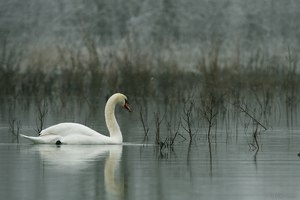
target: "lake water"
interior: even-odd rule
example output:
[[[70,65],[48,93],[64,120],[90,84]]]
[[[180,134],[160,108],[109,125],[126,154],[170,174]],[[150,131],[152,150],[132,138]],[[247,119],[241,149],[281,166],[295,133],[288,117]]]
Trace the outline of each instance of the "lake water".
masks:
[[[260,150],[256,151],[249,144],[252,136],[239,127],[237,131],[218,129],[209,145],[202,128],[191,145],[187,141],[183,141],[179,138],[173,148],[160,148],[154,145],[143,145],[143,131],[137,112],[131,114],[118,110],[118,118],[126,142],[131,142],[123,145],[64,145],[60,146],[52,145],[33,145],[22,139],[18,144],[9,130],[7,109],[2,108],[0,134],[0,195],[1,199],[110,199],[231,199],[262,199],[279,200],[300,199],[300,186],[300,160],[297,155],[300,151],[300,130],[297,126],[289,127],[281,125],[287,120],[283,117],[278,121],[269,122],[273,127],[259,136]],[[51,111],[45,123],[45,127],[63,120],[68,121],[85,122],[97,130],[106,130],[102,115],[103,109],[91,116],[77,107],[55,115],[56,111]],[[21,133],[33,135],[36,123],[34,107],[23,109],[19,108],[14,111],[14,116],[22,122]],[[151,124],[153,120],[149,120],[149,128],[153,129]],[[151,138],[148,143],[154,143]],[[162,129],[162,134],[167,130]]]

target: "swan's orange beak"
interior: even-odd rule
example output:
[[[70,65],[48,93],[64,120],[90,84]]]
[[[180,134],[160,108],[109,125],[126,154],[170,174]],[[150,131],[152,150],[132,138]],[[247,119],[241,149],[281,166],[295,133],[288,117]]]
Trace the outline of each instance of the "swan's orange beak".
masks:
[[[126,109],[130,112],[132,112],[132,111],[129,106],[129,103],[127,102],[126,101],[123,107]]]

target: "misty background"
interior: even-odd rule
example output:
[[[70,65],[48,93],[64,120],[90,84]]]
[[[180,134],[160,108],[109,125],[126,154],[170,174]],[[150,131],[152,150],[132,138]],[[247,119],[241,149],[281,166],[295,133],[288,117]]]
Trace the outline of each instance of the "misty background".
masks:
[[[96,47],[96,54],[106,57],[110,54],[117,54],[120,49],[130,50],[139,55],[150,55],[154,58],[161,57],[167,57],[171,54],[182,63],[184,68],[190,67],[192,63],[197,61],[199,55],[206,54],[209,50],[217,48],[220,50],[220,56],[225,59],[231,58],[238,55],[246,57],[257,52],[270,56],[285,56],[288,48],[298,52],[300,44],[300,2],[295,0],[282,0],[278,1],[266,0],[243,1],[235,0],[188,0],[184,1],[172,0],[153,1],[149,0],[37,0],[21,1],[17,0],[0,0],[0,43],[1,47],[10,45],[22,50],[22,54],[27,61],[38,55],[49,61],[59,56],[58,48],[79,49],[83,51],[89,48],[91,41]],[[106,63],[105,59],[100,61]]]

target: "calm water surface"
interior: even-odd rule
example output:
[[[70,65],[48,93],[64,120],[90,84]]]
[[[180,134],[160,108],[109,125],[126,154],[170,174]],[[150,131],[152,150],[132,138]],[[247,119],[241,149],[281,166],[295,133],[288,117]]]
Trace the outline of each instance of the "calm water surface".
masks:
[[[0,196],[4,199],[190,199],[300,199],[299,187],[300,181],[300,161],[297,155],[299,148],[300,137],[295,137],[289,141],[279,137],[269,142],[265,142],[260,152],[249,151],[246,144],[228,144],[224,143],[212,144],[210,153],[208,144],[204,143],[193,144],[190,148],[186,145],[177,145],[173,152],[167,151],[160,152],[155,146],[130,145],[96,146],[69,146],[14,144],[0,144]]]
[[[282,120],[267,131],[260,135],[259,140],[261,147],[259,151],[254,151],[249,148],[250,135],[241,130],[236,136],[235,128],[229,129],[229,134],[225,134],[226,130],[218,130],[217,140],[213,139],[210,146],[206,140],[204,131],[199,133],[192,145],[187,142],[177,142],[173,150],[167,149],[160,151],[158,147],[151,145],[146,146],[141,144],[143,140],[143,132],[138,116],[138,112],[128,115],[128,113],[117,111],[119,122],[124,134],[125,141],[134,142],[121,145],[109,145],[105,146],[87,145],[67,145],[63,146],[47,145],[32,145],[23,139],[17,144],[9,131],[7,114],[2,110],[0,120],[0,199],[22,199],[26,200],[39,199],[79,199],[150,199],[229,199],[262,199],[279,200],[300,199],[300,172],[300,160],[297,155],[300,151],[300,128],[289,129],[282,125]],[[46,121],[46,126],[62,121],[87,122],[88,125],[97,130],[106,130],[102,115],[103,109],[91,116],[75,107],[62,114],[56,115],[50,113]],[[36,122],[33,108],[27,112],[23,110],[15,113],[22,122],[21,133],[34,135],[34,127]]]

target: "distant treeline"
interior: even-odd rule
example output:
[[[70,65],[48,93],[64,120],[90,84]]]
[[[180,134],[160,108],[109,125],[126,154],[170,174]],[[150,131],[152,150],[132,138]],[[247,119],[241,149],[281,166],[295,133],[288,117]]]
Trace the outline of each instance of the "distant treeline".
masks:
[[[235,94],[240,90],[265,91],[273,90],[297,92],[300,82],[298,64],[300,25],[300,0],[272,1],[268,0],[252,1],[187,0],[189,1],[169,0],[156,1],[146,0],[120,0],[116,1],[104,0],[100,1],[92,0],[80,1],[62,0],[40,1],[36,0],[14,1],[0,0],[0,96],[10,96],[26,95],[32,96],[78,95],[91,96],[121,91],[138,96],[180,97],[197,90],[218,90],[228,94]]]
[[[57,47],[55,55],[51,57],[45,52],[37,52],[34,57],[25,57],[23,52],[13,46],[3,46],[0,50],[0,96],[17,96],[21,95],[34,96],[63,96],[74,95],[93,96],[103,94],[109,94],[119,91],[130,95],[139,96],[181,97],[194,91],[206,90],[210,91],[217,90],[227,94],[231,94],[241,91],[249,90],[254,91],[290,91],[297,92],[300,88],[300,77],[297,57],[292,51],[288,51],[287,56],[281,59],[268,57],[258,52],[245,61],[240,61],[238,54],[226,62],[220,60],[218,48],[202,56],[199,55],[198,62],[188,68],[182,63],[177,62],[176,55],[172,52],[166,57],[154,57],[150,55],[141,55],[128,48],[113,52],[101,54],[92,42],[82,50]]]
[[[29,47],[37,45],[45,47],[50,44],[73,43],[84,43],[87,36],[95,38],[99,46],[111,46],[119,43],[128,38],[134,41],[133,44],[143,51],[154,51],[159,47],[167,47],[175,44],[182,50],[186,45],[190,50],[200,45],[203,50],[216,41],[223,43],[227,54],[232,52],[238,43],[243,53],[257,48],[277,52],[289,45],[294,48],[298,48],[300,43],[299,36],[300,32],[299,17],[300,2],[293,0],[278,1],[266,0],[243,1],[229,0],[224,1],[214,0],[190,0],[186,1],[176,0],[163,0],[159,1],[145,0],[119,0],[115,1],[107,0],[87,0],[83,1],[63,0],[38,0],[14,1],[0,0],[0,38],[9,37],[13,41]]]

